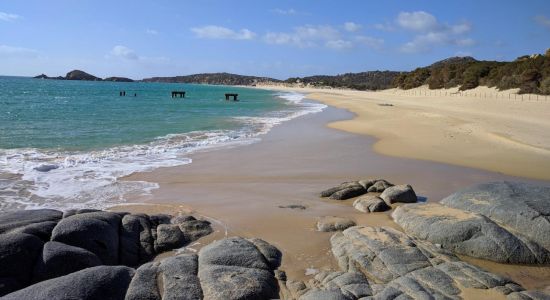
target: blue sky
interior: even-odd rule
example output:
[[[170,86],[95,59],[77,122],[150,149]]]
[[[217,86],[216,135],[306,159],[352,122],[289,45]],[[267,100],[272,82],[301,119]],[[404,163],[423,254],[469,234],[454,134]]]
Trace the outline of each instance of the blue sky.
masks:
[[[301,1],[271,0],[239,1],[206,0],[198,1],[175,1],[28,0],[1,0],[0,5],[0,74],[29,76],[45,73],[51,76],[63,75],[73,69],[82,69],[100,77],[113,76],[125,76],[137,79],[152,76],[168,76],[207,72],[226,72],[282,78],[318,74],[333,74],[371,70],[409,70],[451,56],[471,55],[479,59],[500,60],[512,60],[521,55],[544,52],[550,45],[550,0],[413,1],[409,0],[379,1],[319,0]]]

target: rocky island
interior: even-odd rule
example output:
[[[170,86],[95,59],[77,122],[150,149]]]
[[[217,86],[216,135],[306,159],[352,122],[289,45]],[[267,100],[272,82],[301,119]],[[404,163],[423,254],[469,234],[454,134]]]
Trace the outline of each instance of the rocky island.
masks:
[[[67,73],[66,76],[50,77],[44,74],[39,75],[32,78],[39,79],[44,79],[67,80],[72,80],[93,81],[102,81],[125,82],[135,82],[132,79],[123,77],[108,77],[104,79],[95,76],[80,70],[74,70]]]

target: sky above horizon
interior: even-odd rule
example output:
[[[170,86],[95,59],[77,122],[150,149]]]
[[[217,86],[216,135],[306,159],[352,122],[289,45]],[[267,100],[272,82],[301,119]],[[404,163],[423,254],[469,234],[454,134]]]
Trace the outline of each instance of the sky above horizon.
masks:
[[[283,0],[241,1],[206,0],[198,1],[169,1],[37,0],[1,0],[0,5],[0,75],[32,76],[44,73],[50,76],[64,75],[72,69],[80,69],[100,77],[121,76],[137,79],[154,76],[170,76],[209,72],[227,72],[278,78],[375,70],[390,70],[407,71],[452,56],[470,56],[486,60],[512,60],[521,55],[544,52],[550,45],[550,0],[424,1],[399,0],[391,1],[310,0],[296,1]]]

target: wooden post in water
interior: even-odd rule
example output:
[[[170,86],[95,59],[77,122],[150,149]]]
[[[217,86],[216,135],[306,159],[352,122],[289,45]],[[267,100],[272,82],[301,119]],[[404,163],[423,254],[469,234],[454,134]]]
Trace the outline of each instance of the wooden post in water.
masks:
[[[185,96],[185,91],[172,91],[171,93],[171,97],[174,98],[184,98]]]
[[[228,101],[229,101],[231,97],[234,99],[231,101],[239,101],[238,98],[238,94],[232,93],[226,93],[225,96],[225,100]]]

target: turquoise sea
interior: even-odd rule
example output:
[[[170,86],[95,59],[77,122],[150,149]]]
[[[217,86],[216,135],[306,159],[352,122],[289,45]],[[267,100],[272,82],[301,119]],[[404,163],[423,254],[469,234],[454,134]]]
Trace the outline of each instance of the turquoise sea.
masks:
[[[158,186],[154,183],[119,181],[120,177],[136,172],[190,163],[189,154],[197,150],[212,149],[256,142],[275,125],[305,114],[321,111],[325,105],[305,101],[303,95],[237,87],[186,84],[101,82],[46,80],[18,77],[0,77],[0,211],[12,209],[46,207],[52,208],[103,207],[126,201],[129,195],[148,193]],[[239,93],[239,102],[225,101],[226,92]],[[170,98],[173,90],[186,90],[186,98]],[[120,96],[120,91],[126,91],[126,96]]]

